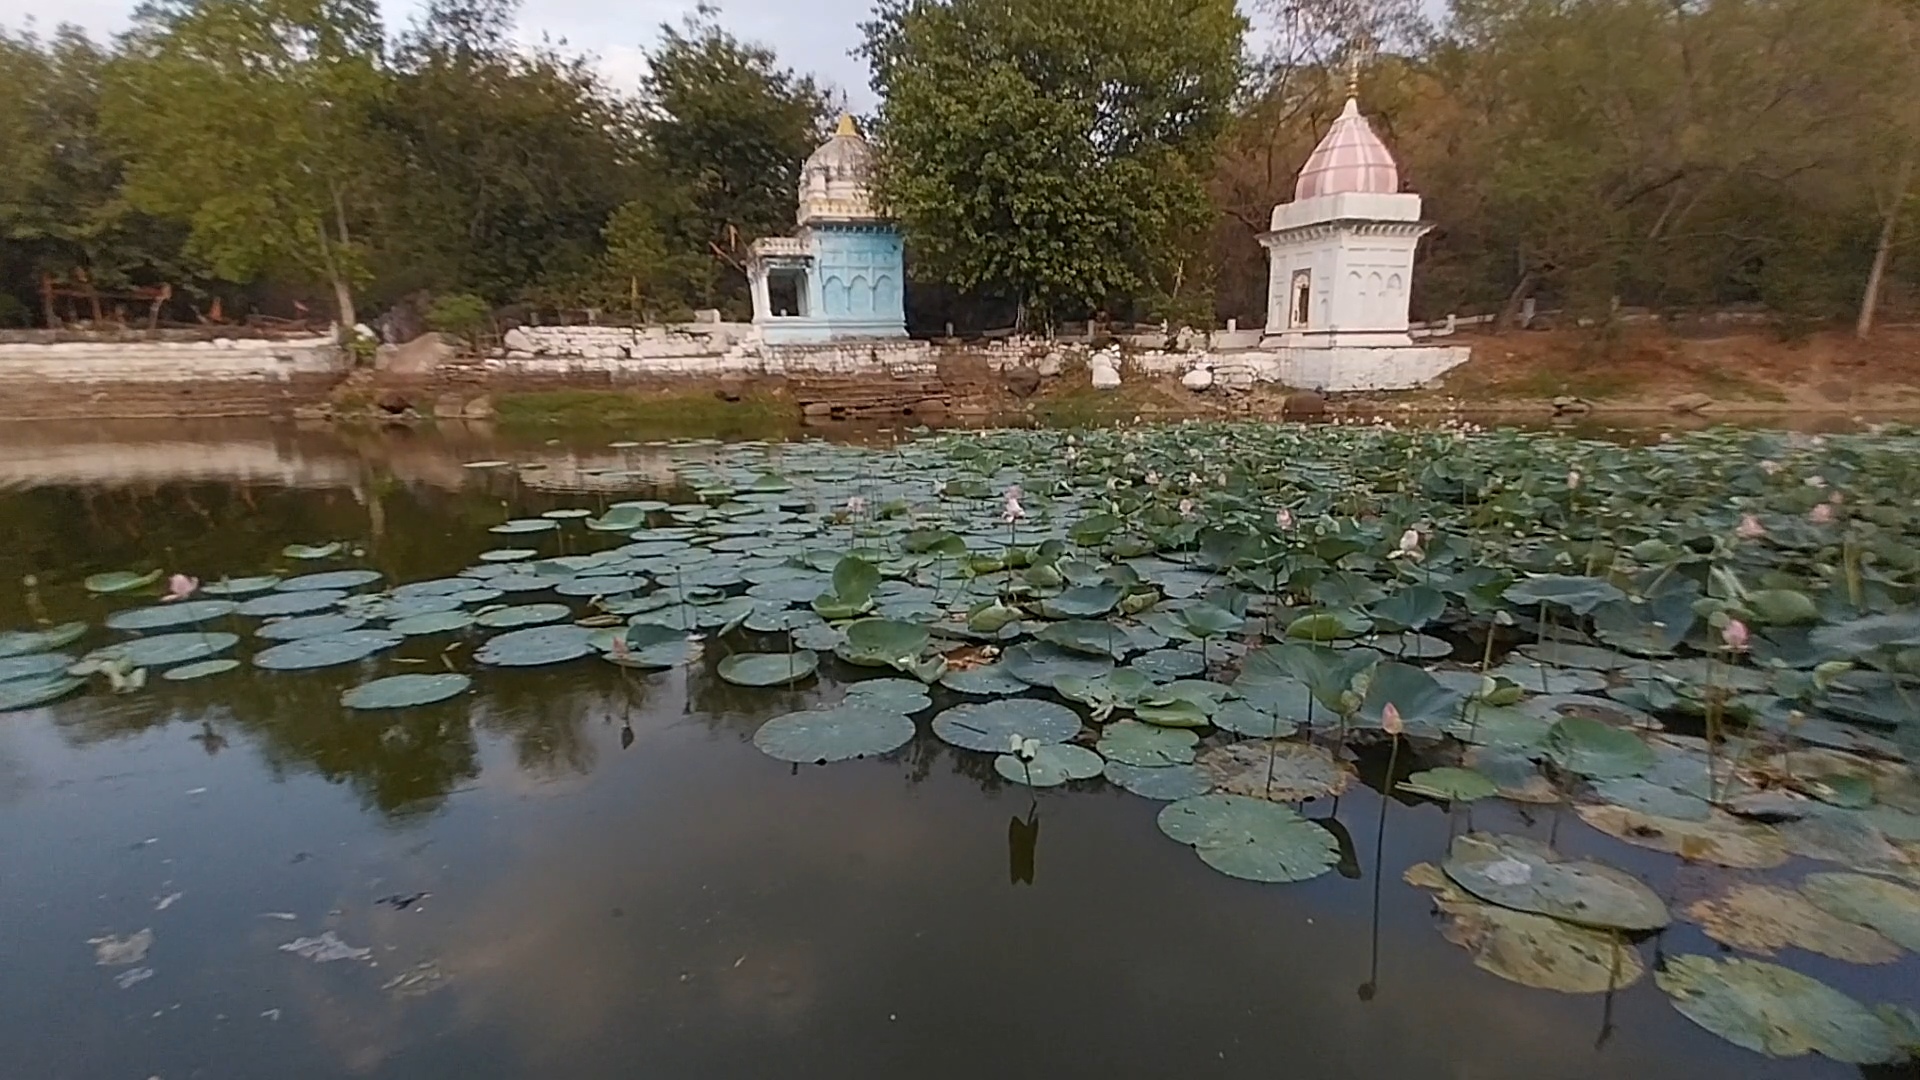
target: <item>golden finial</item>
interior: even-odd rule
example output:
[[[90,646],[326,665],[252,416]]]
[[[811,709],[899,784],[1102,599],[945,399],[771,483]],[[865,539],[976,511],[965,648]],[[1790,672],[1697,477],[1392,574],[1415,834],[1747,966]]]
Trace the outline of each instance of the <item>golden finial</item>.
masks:
[[[1357,39],[1350,48],[1348,68],[1347,96],[1352,99],[1357,99],[1359,88],[1362,57],[1362,49]]]
[[[835,132],[835,137],[860,137],[860,133],[853,118],[850,113],[843,111],[840,115]]]

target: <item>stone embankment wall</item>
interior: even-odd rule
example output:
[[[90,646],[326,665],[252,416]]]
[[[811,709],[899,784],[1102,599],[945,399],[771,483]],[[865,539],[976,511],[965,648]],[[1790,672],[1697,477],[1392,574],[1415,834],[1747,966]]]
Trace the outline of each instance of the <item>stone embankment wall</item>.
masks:
[[[330,337],[210,336],[202,332],[81,335],[68,332],[23,331],[0,333],[0,419],[119,418],[275,415],[323,395],[346,368],[346,358]]]

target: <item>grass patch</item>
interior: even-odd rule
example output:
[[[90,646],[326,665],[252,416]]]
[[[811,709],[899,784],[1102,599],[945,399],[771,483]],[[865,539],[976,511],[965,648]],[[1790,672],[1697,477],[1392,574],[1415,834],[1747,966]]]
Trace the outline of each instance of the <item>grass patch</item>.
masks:
[[[792,403],[777,395],[748,393],[736,401],[727,401],[707,392],[641,394],[616,391],[562,390],[506,394],[495,399],[496,417],[502,425],[525,428],[538,427],[616,429],[627,435],[657,437],[761,437],[789,434],[800,429],[800,416]]]
[[[1631,395],[1641,387],[1640,381],[1629,375],[1616,372],[1580,370],[1536,365],[1531,367],[1524,376],[1503,385],[1497,383],[1491,388],[1504,396],[1549,399],[1564,395],[1590,400],[1603,400]]]
[[[1711,364],[1702,364],[1689,368],[1689,373],[1701,384],[1703,391],[1719,398],[1777,402],[1787,402],[1788,396],[1778,388],[1755,380],[1742,373]]]

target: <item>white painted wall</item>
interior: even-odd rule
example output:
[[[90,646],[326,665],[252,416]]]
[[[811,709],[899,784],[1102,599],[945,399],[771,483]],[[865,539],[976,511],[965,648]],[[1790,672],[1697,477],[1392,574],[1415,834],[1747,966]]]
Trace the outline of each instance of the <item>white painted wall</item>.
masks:
[[[0,343],[0,383],[175,383],[258,380],[282,382],[296,375],[333,373],[343,370],[347,360],[329,336],[292,339],[218,339],[196,342],[67,342],[51,344]]]

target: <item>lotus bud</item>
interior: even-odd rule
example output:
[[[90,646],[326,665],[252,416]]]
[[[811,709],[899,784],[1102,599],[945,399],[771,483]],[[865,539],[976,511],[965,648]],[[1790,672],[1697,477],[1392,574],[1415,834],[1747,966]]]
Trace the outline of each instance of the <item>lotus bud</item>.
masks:
[[[1393,703],[1389,702],[1385,706],[1382,713],[1382,729],[1389,735],[1398,736],[1404,732],[1404,723],[1400,712]]]
[[[1729,619],[1722,629],[1722,639],[1729,650],[1739,652],[1748,650],[1750,641],[1750,633],[1745,623],[1738,619]]]
[[[1755,514],[1744,514],[1736,530],[1736,535],[1743,539],[1758,539],[1767,535],[1765,527]]]

